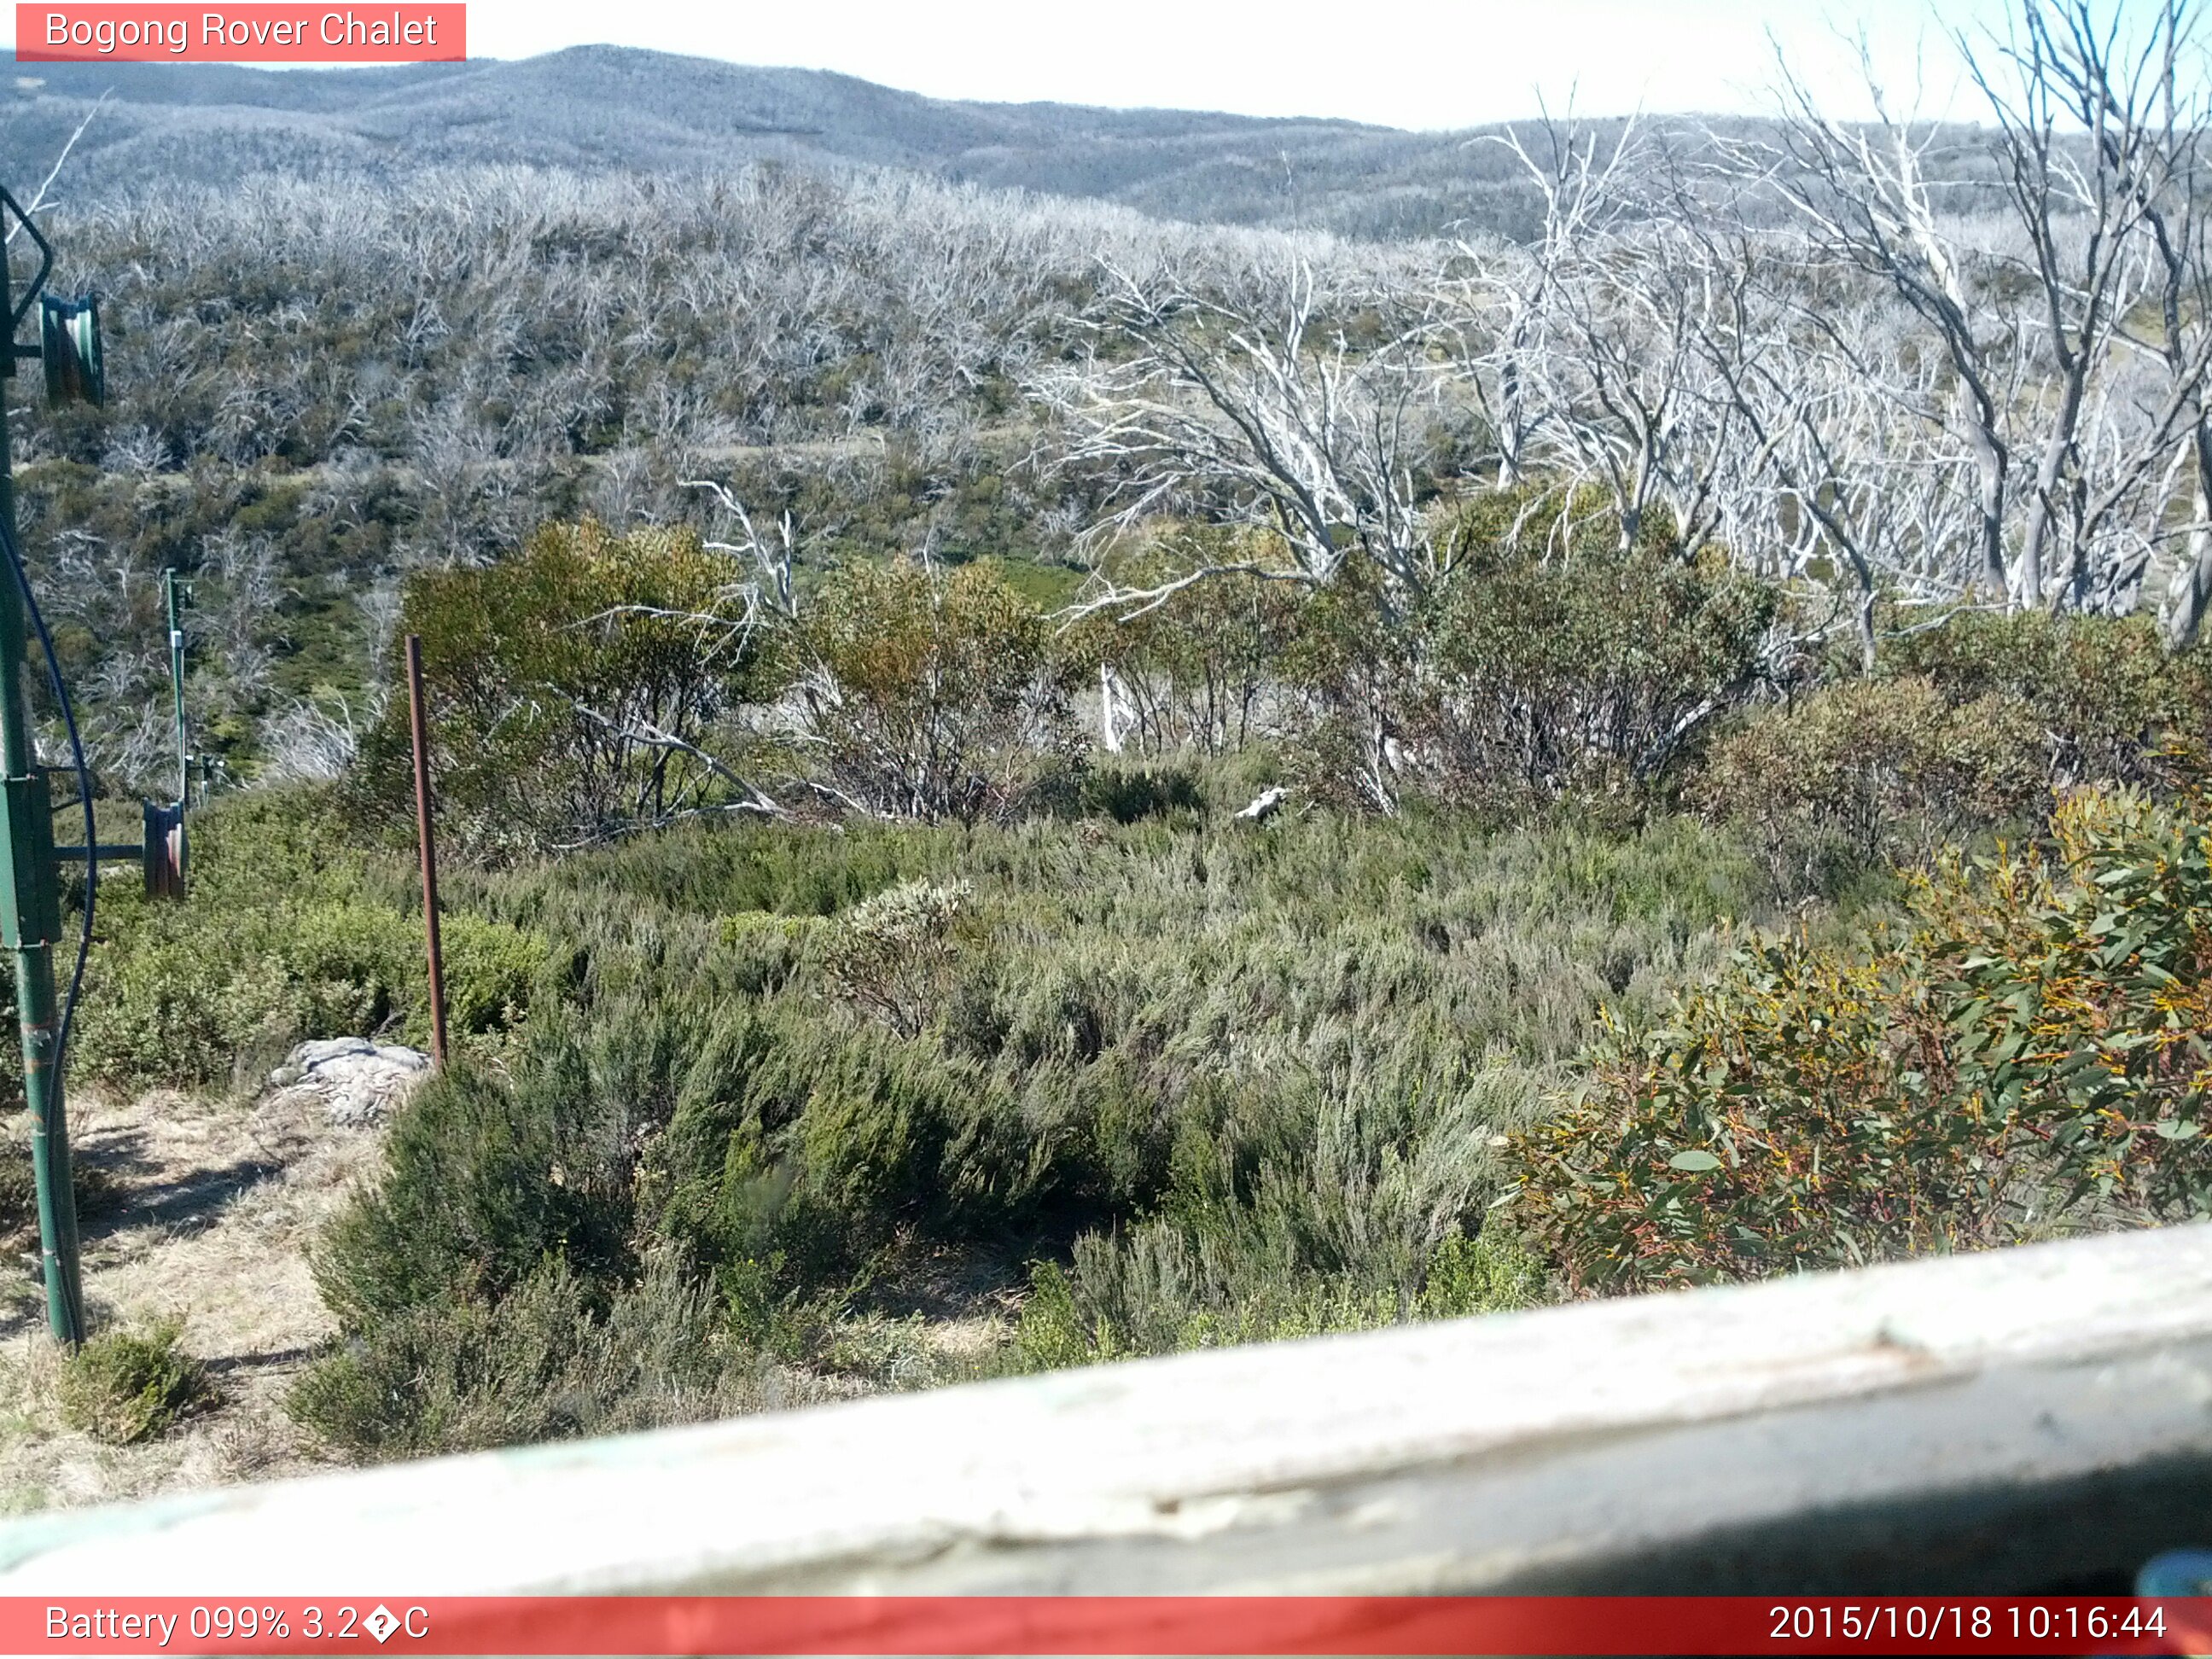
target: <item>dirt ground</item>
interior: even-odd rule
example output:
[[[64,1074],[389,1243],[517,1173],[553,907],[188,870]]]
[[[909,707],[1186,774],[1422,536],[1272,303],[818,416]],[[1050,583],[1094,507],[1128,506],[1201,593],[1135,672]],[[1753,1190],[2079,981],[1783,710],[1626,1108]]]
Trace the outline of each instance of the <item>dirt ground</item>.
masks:
[[[307,1267],[307,1248],[317,1226],[374,1166],[380,1140],[375,1130],[336,1127],[311,1093],[286,1090],[256,1102],[157,1092],[128,1102],[81,1096],[73,1103],[73,1137],[91,1200],[82,1221],[87,1315],[95,1330],[176,1317],[185,1322],[183,1346],[205,1361],[219,1401],[152,1444],[106,1447],[64,1426],[52,1401],[59,1358],[47,1334],[34,1246],[20,1254],[0,1292],[0,1511],[18,1512],[305,1472],[320,1462],[283,1413],[283,1392],[331,1328]]]
[[[380,1131],[337,1125],[313,1090],[283,1089],[252,1101],[158,1091],[130,1101],[83,1095],[72,1101],[88,1316],[94,1331],[181,1320],[183,1347],[204,1363],[218,1398],[155,1442],[125,1447],[107,1446],[64,1425],[54,1400],[61,1359],[47,1333],[34,1237],[14,1239],[12,1262],[0,1262],[0,1515],[307,1473],[331,1464],[284,1413],[284,1392],[334,1328],[313,1284],[307,1255],[319,1227],[378,1165]],[[1008,1240],[1001,1249],[956,1251],[910,1238],[892,1247],[838,1325],[816,1370],[785,1377],[792,1403],[956,1382],[989,1372],[993,1358],[1012,1337],[1029,1258],[1050,1248],[1043,1238]]]

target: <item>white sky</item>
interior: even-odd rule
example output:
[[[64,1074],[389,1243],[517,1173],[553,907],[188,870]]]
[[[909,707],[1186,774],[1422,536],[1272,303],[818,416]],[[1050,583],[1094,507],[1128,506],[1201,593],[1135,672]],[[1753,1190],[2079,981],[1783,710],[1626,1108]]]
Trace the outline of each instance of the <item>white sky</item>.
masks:
[[[1336,116],[1406,127],[1460,126],[1533,113],[1539,91],[1558,108],[1571,95],[1583,113],[1757,109],[1771,76],[1771,29],[1832,94],[1832,107],[1847,114],[1853,80],[1837,35],[1866,30],[1885,79],[1901,92],[1915,82],[1925,47],[1925,113],[1950,108],[1958,88],[1941,35],[1946,27],[2002,22],[2007,0],[1110,0],[1103,5],[1023,0],[473,0],[468,10],[471,55],[514,58],[586,42],[612,42],[746,63],[830,69],[934,96],[1219,109],[1254,114]],[[12,7],[0,6],[0,29],[12,30]]]
[[[1035,0],[757,0],[725,6],[662,0],[477,0],[469,7],[471,52],[517,57],[602,39],[742,62],[831,69],[935,96],[1214,109],[1261,115],[1328,115],[1407,127],[1452,127],[1534,113],[1538,89],[1557,108],[1571,94],[1585,113],[1757,108],[1773,65],[1767,31],[1839,68],[1838,30],[1866,29],[1890,78],[1912,79],[1920,41],[1928,40],[1931,104],[1945,102],[1954,79],[1940,38],[1944,26],[2002,20],[2002,0],[1109,0],[1103,5]]]

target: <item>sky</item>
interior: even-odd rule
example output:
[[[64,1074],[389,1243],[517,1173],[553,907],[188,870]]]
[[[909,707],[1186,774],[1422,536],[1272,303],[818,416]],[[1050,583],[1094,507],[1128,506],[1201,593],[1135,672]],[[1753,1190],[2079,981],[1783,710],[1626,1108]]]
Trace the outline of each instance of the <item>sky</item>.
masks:
[[[939,97],[1216,109],[1246,114],[1332,116],[1410,128],[1449,128],[1534,113],[1539,99],[1592,112],[1753,110],[1773,78],[1772,31],[1793,53],[1840,81],[1848,67],[1838,38],[1865,28],[1887,78],[1904,86],[1915,79],[1923,42],[1937,48],[1945,27],[2002,21],[2005,0],[1874,0],[1834,6],[1818,0],[1115,0],[1103,6],[1015,0],[757,0],[727,5],[657,0],[475,0],[469,9],[471,52],[517,58],[585,41],[606,40],[750,63],[830,69]],[[1947,54],[1930,49],[1929,100],[1939,106],[1955,94]]]
[[[1883,82],[1931,116],[1968,109],[1942,37],[1947,28],[2002,27],[2009,0],[1116,0],[1105,6],[1002,0],[471,0],[468,21],[471,56],[516,58],[584,43],[614,43],[748,63],[832,70],[937,97],[1212,109],[1256,115],[1335,117],[1403,127],[1449,128],[1532,115],[1542,101],[1589,113],[1754,111],[1765,106],[1777,39],[1838,114],[1852,114],[1859,76],[1843,41],[1864,31]],[[2100,0],[2137,10],[2158,0]],[[0,30],[12,31],[12,7],[0,6]]]

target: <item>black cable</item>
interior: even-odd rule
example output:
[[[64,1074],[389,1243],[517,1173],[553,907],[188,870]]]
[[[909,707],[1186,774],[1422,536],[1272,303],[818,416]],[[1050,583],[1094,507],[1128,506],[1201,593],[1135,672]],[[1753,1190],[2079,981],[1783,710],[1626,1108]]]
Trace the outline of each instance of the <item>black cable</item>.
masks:
[[[97,840],[90,774],[71,703],[50,632],[35,599],[8,515],[0,514],[0,543],[45,656],[49,680],[63,716],[71,748],[83,818],[86,860],[86,881],[80,942],[58,1030],[53,1064],[58,1079],[62,1073],[92,940],[98,872]],[[0,688],[0,696],[12,695],[13,688]]]

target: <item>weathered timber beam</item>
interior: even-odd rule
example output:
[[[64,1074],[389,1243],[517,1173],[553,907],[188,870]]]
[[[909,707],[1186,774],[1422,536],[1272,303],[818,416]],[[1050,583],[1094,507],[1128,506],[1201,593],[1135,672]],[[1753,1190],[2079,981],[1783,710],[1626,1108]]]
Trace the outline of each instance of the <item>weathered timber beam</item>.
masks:
[[[1409,1592],[1463,1590],[1964,1592],[2116,1588],[2157,1550],[2212,1540],[2212,1225],[2195,1225],[1731,1287],[1176,1357],[764,1416],[628,1437],[437,1461],[18,1520],[0,1527],[0,1593],[327,1594],[334,1578],[416,1594],[556,1591]]]

